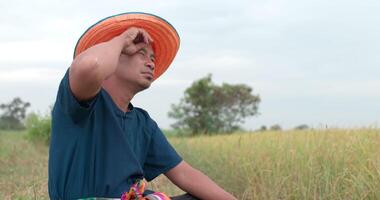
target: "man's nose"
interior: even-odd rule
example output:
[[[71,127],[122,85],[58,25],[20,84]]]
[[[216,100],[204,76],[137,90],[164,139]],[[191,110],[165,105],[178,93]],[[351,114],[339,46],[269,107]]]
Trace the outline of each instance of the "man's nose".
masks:
[[[153,72],[155,68],[155,66],[154,62],[150,61],[147,61],[146,66],[149,67]]]

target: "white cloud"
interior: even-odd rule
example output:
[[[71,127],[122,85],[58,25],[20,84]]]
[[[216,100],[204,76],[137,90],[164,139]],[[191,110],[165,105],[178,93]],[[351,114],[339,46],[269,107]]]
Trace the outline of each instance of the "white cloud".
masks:
[[[153,116],[158,116],[161,123],[167,124],[166,113],[170,103],[175,103],[180,97],[184,89],[194,81],[212,72],[215,82],[244,83],[248,84],[263,97],[262,116],[254,119],[259,121],[284,120],[284,123],[294,124],[303,120],[318,123],[318,117],[323,118],[325,116],[308,115],[324,108],[324,103],[314,101],[312,109],[309,103],[297,111],[290,109],[313,99],[326,98],[330,101],[338,101],[344,107],[353,107],[359,96],[367,107],[360,116],[362,120],[350,117],[350,121],[373,121],[374,115],[370,109],[379,105],[375,103],[379,98],[378,89],[380,85],[378,80],[380,57],[376,54],[380,51],[379,29],[380,16],[378,12],[380,5],[379,1],[342,1],[305,1],[299,0],[287,1],[281,0],[205,1],[201,0],[187,1],[166,1],[158,3],[152,0],[136,1],[107,1],[39,0],[33,1],[15,0],[7,2],[0,2],[0,7],[4,8],[0,17],[0,84],[2,91],[1,99],[5,99],[5,95],[11,96],[20,95],[33,100],[32,104],[42,107],[50,104],[55,95],[56,87],[70,63],[77,40],[88,27],[102,18],[123,12],[142,11],[156,14],[170,21],[177,29],[181,37],[181,49],[173,64],[163,76],[155,82],[151,89],[136,99],[153,111]],[[349,118],[336,103],[326,119],[331,121],[338,120],[339,113]],[[142,99],[151,95],[164,100],[158,107],[156,101]],[[283,101],[294,100],[294,105],[282,106]],[[33,89],[47,92],[37,94]]]
[[[72,59],[73,50],[74,48],[72,42],[64,41],[48,38],[45,39],[28,41],[16,41],[4,42],[0,43],[0,55],[2,55],[0,58],[0,62],[48,62],[67,61]]]
[[[12,69],[6,68],[4,69],[0,68],[0,84],[35,84],[39,84],[37,83],[43,84],[55,82],[58,82],[62,77],[66,69],[54,67],[54,66],[49,67],[51,68],[46,67],[42,68],[33,67],[29,68],[25,67],[26,68],[20,68]]]

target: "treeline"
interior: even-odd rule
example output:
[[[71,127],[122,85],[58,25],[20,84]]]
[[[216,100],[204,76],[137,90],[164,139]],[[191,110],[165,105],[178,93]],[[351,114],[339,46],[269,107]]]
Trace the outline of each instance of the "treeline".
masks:
[[[8,103],[4,103],[0,104],[0,108],[2,111],[2,113],[0,117],[0,129],[11,130],[21,130],[25,128],[25,125],[24,120],[26,116],[26,112],[27,108],[31,105],[29,102],[25,102],[20,99],[22,98],[17,97],[12,100],[12,101]]]
[[[0,130],[27,130],[27,138],[34,142],[49,144],[50,139],[51,125],[51,119],[50,114],[38,114],[33,112],[26,114],[28,108],[32,105],[28,102],[24,102],[21,98],[17,97],[12,100],[12,101],[8,103],[4,103],[0,104],[1,113],[0,118]]]
[[[281,126],[279,124],[275,124],[273,125],[272,125],[268,127],[264,125],[262,126],[257,130],[255,131],[279,131],[283,130]],[[300,124],[302,125],[299,125],[293,128],[293,130],[306,130],[311,128],[309,126],[305,124]]]
[[[220,85],[213,83],[211,74],[193,82],[191,86],[186,89],[183,96],[177,104],[172,104],[171,109],[168,113],[169,117],[176,120],[172,125],[173,131],[178,135],[199,135],[222,134],[244,131],[241,125],[246,118],[259,115],[259,104],[262,100],[258,94],[253,94],[253,89],[247,85],[243,84],[235,84],[223,83]],[[1,113],[0,118],[0,129],[13,130],[18,130],[27,129],[28,135],[31,140],[43,142],[48,144],[50,139],[51,125],[51,120],[50,113],[46,114],[31,113],[26,115],[27,110],[31,104],[22,100],[18,96],[11,101],[12,102],[0,104]],[[264,131],[269,130],[274,131],[278,131],[282,130],[281,125],[275,124],[269,127],[263,126],[257,131]],[[294,128],[297,130],[302,130],[310,128],[306,125],[301,125]]]

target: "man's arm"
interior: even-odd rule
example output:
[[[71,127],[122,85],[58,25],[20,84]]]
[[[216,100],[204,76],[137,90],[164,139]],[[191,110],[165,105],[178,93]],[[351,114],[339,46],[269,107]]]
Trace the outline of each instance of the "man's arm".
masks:
[[[173,183],[183,190],[198,198],[205,200],[236,200],[236,198],[224,190],[215,183],[208,177],[198,170],[195,169],[188,164],[184,161],[183,161],[165,174]]]
[[[70,67],[69,76],[70,88],[74,95],[79,100],[88,100],[94,97],[100,90],[102,82],[115,72],[119,62],[119,57],[122,52],[131,55],[149,44],[152,40],[148,33],[142,29],[132,27],[127,30],[126,31],[107,42],[100,43],[91,47],[80,54],[75,58]]]

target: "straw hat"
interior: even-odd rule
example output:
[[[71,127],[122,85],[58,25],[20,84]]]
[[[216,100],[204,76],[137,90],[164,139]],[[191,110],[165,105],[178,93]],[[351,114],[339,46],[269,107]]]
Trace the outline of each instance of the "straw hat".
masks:
[[[154,41],[152,45],[155,55],[155,66],[154,79],[156,79],[165,72],[173,60],[179,48],[180,43],[180,39],[178,34],[174,27],[168,22],[162,18],[152,14],[137,12],[131,12],[127,13],[124,13],[112,16],[101,20],[86,30],[77,42],[74,53],[74,58],[82,52],[91,47],[99,43],[108,41],[114,37],[119,35],[132,26],[142,28],[148,32]]]

